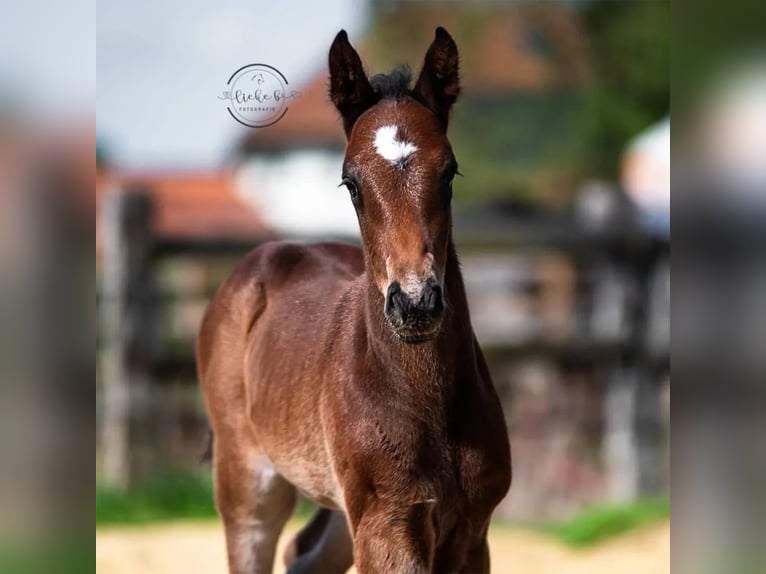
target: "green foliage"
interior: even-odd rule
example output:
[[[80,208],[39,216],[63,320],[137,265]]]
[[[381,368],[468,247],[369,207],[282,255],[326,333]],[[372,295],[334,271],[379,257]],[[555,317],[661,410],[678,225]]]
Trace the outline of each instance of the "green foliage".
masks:
[[[364,56],[374,70],[384,71],[408,61],[417,72],[426,42],[436,24],[446,26],[460,47],[465,89],[452,119],[450,136],[465,179],[455,182],[455,200],[464,203],[508,196],[556,207],[567,204],[582,181],[591,177],[617,180],[625,147],[641,131],[667,116],[670,110],[670,4],[668,0],[594,0],[572,3],[527,0],[513,3],[373,2],[371,27],[364,41]],[[522,60],[539,62],[552,76],[550,80],[504,89],[482,84],[484,73],[471,74],[483,65],[492,65],[504,76],[529,73],[491,51],[494,43],[513,43]]]
[[[641,526],[670,518],[670,502],[668,498],[642,500],[632,504],[620,506],[599,506],[591,508],[563,523],[544,525],[537,528],[541,531],[550,534],[568,545],[576,547],[587,546],[635,529]]]
[[[552,186],[560,191],[575,171],[568,152],[575,146],[574,134],[582,97],[572,92],[534,93],[519,92],[498,98],[467,98],[456,108],[452,123],[451,138],[460,169],[466,178],[457,180],[455,186],[455,199],[463,204],[483,200],[489,197],[510,196],[541,200],[552,198],[539,196]]]
[[[621,155],[627,142],[640,131],[668,114],[670,110],[670,13],[669,2],[663,0],[615,2],[610,0],[597,0],[586,5],[583,19],[593,77],[585,89],[585,101],[577,130],[580,135],[579,154],[583,175],[616,178]]]

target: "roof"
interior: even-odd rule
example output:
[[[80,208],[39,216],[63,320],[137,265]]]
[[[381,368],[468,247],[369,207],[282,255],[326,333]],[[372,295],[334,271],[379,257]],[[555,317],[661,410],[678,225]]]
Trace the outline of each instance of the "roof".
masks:
[[[101,251],[103,218],[100,204],[104,194],[111,190],[121,193],[129,193],[133,190],[147,192],[153,200],[153,218],[154,232],[163,237],[177,239],[240,239],[259,238],[272,233],[264,218],[235,194],[233,184],[228,174],[217,172],[161,172],[149,174],[101,174],[98,181],[96,199],[98,216],[96,233],[97,253]]]

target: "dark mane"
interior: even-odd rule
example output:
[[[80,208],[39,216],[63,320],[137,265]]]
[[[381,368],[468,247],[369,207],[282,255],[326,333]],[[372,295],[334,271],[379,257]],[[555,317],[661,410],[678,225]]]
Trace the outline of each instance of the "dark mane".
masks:
[[[387,74],[378,74],[369,79],[375,93],[379,99],[386,99],[399,100],[411,94],[410,85],[412,78],[412,73],[410,67],[405,65],[396,68]]]

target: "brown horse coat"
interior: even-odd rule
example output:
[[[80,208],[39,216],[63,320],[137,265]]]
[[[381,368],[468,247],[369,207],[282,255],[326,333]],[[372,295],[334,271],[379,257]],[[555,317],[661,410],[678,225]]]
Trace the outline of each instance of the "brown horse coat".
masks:
[[[288,549],[285,557],[291,572],[344,572],[354,562],[359,572],[489,572],[487,530],[491,514],[511,485],[510,450],[502,409],[471,327],[463,283],[452,238],[448,190],[457,167],[445,134],[449,109],[457,94],[457,49],[448,34],[439,28],[414,91],[403,90],[403,81],[389,80],[389,87],[369,82],[343,31],[337,37],[330,52],[331,96],[342,115],[349,140],[343,176],[359,216],[363,248],[337,243],[309,245],[275,241],[253,251],[236,268],[209,305],[198,339],[198,370],[215,439],[214,460],[217,505],[225,526],[231,572],[271,572],[278,535],[292,512],[296,489],[323,507]]]

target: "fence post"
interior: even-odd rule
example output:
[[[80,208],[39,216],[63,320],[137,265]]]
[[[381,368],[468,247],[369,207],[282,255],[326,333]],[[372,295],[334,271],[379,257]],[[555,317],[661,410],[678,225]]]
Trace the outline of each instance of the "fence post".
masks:
[[[659,373],[653,366],[650,315],[651,311],[658,314],[663,310],[651,310],[651,275],[656,268],[656,256],[652,250],[646,249],[626,257],[631,265],[625,274],[632,279],[633,298],[629,298],[625,316],[629,318],[631,349],[621,359],[621,364],[615,369],[607,383],[604,412],[605,424],[604,453],[611,497],[618,501],[632,500],[640,496],[655,495],[661,490],[663,469],[662,440],[661,385],[658,381]]]
[[[604,406],[605,432],[604,439],[604,456],[606,465],[609,496],[613,501],[622,502],[633,500],[638,496],[640,487],[638,442],[635,423],[640,382],[636,371],[623,368],[616,369],[607,382]]]
[[[152,281],[150,264],[152,245],[152,203],[149,194],[141,190],[114,190],[107,194],[104,201],[103,286],[103,384],[104,414],[102,431],[103,478],[111,487],[127,489],[139,471],[141,452],[135,448],[136,437],[147,431],[136,426],[143,417],[148,401],[150,378],[150,359],[148,338],[152,333],[151,323]]]

